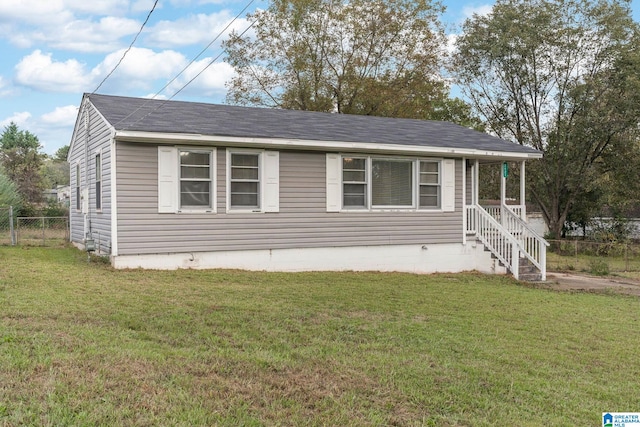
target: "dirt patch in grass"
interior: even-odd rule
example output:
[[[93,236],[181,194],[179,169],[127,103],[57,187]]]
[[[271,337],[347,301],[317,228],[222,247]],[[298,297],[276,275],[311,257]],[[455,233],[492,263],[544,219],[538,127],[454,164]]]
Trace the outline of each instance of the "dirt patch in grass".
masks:
[[[616,293],[640,297],[640,280],[635,279],[611,276],[602,277],[594,276],[565,273],[549,273],[547,276],[547,282],[539,286],[561,291],[580,291],[600,293]]]

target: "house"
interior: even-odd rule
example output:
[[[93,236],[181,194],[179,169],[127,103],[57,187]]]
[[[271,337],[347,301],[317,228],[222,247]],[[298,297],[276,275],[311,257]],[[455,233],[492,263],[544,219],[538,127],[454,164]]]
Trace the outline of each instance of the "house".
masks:
[[[518,278],[522,261],[532,263],[544,279],[544,241],[526,227],[524,206],[506,206],[503,186],[502,207],[492,214],[478,205],[478,169],[480,162],[517,162],[521,169],[521,197],[523,201],[525,160],[541,158],[541,152],[447,122],[346,115],[84,94],[67,156],[71,171],[70,240],[80,248],[88,244],[109,257],[115,268],[232,268],[277,271],[326,270],[366,270],[420,272],[479,270],[485,272],[511,272]]]

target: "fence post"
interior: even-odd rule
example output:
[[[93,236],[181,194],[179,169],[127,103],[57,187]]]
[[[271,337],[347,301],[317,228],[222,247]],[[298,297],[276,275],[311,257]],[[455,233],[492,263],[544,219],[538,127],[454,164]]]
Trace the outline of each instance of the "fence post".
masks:
[[[16,241],[16,237],[14,232],[13,217],[13,206],[9,206],[9,228],[11,244],[13,246],[15,246],[17,242]]]

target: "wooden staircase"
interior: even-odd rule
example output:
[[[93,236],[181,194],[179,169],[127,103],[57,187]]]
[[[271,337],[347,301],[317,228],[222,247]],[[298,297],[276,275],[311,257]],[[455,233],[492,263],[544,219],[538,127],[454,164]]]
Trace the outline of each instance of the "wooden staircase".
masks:
[[[549,244],[531,229],[528,224],[506,206],[501,206],[500,215],[497,219],[479,205],[468,205],[466,213],[466,232],[475,236],[493,256],[518,280],[529,281],[546,281],[546,248]]]

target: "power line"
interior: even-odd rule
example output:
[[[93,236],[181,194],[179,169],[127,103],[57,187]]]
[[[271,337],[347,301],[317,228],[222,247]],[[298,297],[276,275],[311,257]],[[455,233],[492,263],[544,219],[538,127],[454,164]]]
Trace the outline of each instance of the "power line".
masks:
[[[250,1],[200,52],[174,77],[149,99],[122,119],[117,122],[116,125],[120,124],[128,119],[141,109],[145,107],[152,99],[154,99],[168,87],[194,63],[217,39],[221,37],[224,33],[233,23],[237,21],[242,14],[256,1],[254,0],[250,0]],[[190,84],[215,62],[219,59],[222,54],[222,51],[206,65],[195,77],[190,80],[171,96],[166,101],[173,99],[178,94]],[[156,108],[129,126],[137,123],[164,105],[164,102]],[[258,21],[254,21],[239,35],[242,36]]]
[[[143,30],[145,26],[149,20],[157,5],[159,0],[155,0],[154,4],[152,8],[148,14],[140,29],[129,46],[123,54],[119,61],[115,66],[100,83],[92,93],[96,93],[105,82],[115,71],[120,65],[137,40]]]
[[[128,125],[129,128],[134,125],[138,123],[159,109],[181,92],[183,90],[196,79],[222,56],[223,52],[221,52],[215,57],[200,71],[191,79],[187,82],[170,97],[161,103],[156,107],[144,115],[134,122]],[[124,121],[130,117],[138,111],[146,106],[152,99],[148,99],[148,100],[135,110],[124,118],[117,122],[114,126],[116,126]],[[255,25],[257,21],[253,21],[242,33],[239,34],[240,37],[244,35],[247,31]]]
[[[193,64],[217,39],[224,34],[224,33],[254,2],[256,0],[251,0],[217,35],[209,42],[207,46],[200,51],[184,68],[157,92],[150,99],[154,99],[161,93]]]

